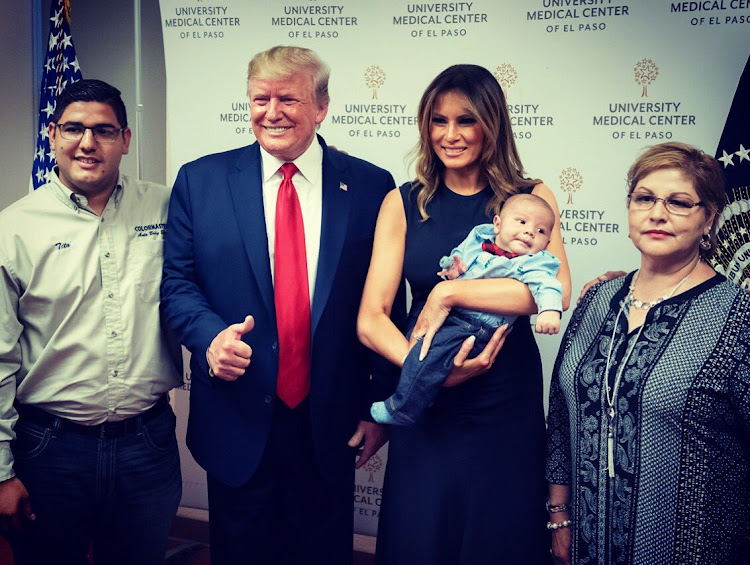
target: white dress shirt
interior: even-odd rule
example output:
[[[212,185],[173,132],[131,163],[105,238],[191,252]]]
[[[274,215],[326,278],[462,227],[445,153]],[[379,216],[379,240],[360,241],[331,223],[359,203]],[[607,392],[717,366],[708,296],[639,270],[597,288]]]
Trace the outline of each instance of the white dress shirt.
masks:
[[[320,244],[322,215],[322,147],[315,136],[309,148],[293,162],[299,170],[294,176],[292,180],[299,198],[304,227],[307,267],[310,301],[312,306],[317,269]],[[269,154],[261,147],[262,176],[263,184],[263,200],[271,270],[272,278],[274,273],[275,216],[278,193],[283,176],[279,169],[285,162]]]

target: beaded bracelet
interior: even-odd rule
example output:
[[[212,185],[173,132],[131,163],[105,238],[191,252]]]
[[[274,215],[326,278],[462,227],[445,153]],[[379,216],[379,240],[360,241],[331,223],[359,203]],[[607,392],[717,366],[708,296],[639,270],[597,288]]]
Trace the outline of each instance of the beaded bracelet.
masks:
[[[550,501],[545,502],[545,506],[548,512],[552,513],[556,513],[565,511],[569,510],[569,505],[567,504],[563,504],[553,505],[548,502]]]
[[[547,530],[556,530],[562,528],[568,528],[573,524],[573,520],[567,519],[561,522],[547,522]]]

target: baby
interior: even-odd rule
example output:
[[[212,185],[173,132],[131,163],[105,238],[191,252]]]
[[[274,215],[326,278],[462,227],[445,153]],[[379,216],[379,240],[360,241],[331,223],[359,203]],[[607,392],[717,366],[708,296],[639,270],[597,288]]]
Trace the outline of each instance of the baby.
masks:
[[[542,198],[529,194],[518,194],[507,199],[498,215],[494,216],[493,223],[476,226],[462,243],[440,262],[441,271],[436,274],[446,279],[513,278],[527,284],[537,305],[536,333],[558,334],[562,309],[562,286],[556,278],[560,263],[558,259],[545,251],[555,222],[553,210]],[[454,308],[435,336],[426,357],[420,361],[420,346],[412,347],[405,360],[397,389],[391,397],[372,405],[371,413],[376,422],[407,426],[414,423],[432,402],[453,367],[453,360],[464,341],[471,335],[477,336],[472,354],[481,352],[498,327],[503,324],[512,324],[517,317]]]

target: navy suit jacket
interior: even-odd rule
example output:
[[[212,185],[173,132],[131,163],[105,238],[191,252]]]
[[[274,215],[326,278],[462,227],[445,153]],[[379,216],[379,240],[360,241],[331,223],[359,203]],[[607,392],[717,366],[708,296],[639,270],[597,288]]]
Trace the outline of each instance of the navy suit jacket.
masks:
[[[271,423],[278,370],[278,337],[262,193],[260,146],[256,143],[247,147],[204,157],[181,167],[172,190],[165,241],[161,303],[165,321],[192,354],[190,411],[186,443],[198,463],[212,476],[231,487],[244,484],[256,470],[264,450]],[[300,461],[300,465],[318,465],[323,476],[338,480],[352,475],[354,451],[346,445],[359,420],[367,415],[370,401],[387,395],[389,391],[373,392],[381,382],[392,382],[393,374],[373,374],[374,386],[369,377],[374,364],[381,373],[390,370],[359,343],[356,336],[356,318],[370,258],[377,215],[385,194],[396,186],[390,173],[369,163],[331,149],[319,138],[323,148],[321,244],[311,314],[311,382],[310,401],[312,438],[317,461]],[[255,328],[242,339],[252,347],[251,362],[245,374],[233,382],[209,377],[205,352],[216,335],[231,324],[241,322],[248,313],[255,317]]]

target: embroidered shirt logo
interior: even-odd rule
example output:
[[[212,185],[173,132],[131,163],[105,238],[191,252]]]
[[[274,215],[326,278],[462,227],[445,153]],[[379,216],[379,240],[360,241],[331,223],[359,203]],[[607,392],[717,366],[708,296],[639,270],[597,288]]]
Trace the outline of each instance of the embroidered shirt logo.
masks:
[[[139,225],[134,226],[134,231],[137,232],[137,237],[153,237],[161,236],[165,233],[166,225],[165,223],[156,223],[152,224]]]
[[[53,245],[59,250],[61,250],[65,249],[70,248],[70,244],[66,242],[57,242]]]

